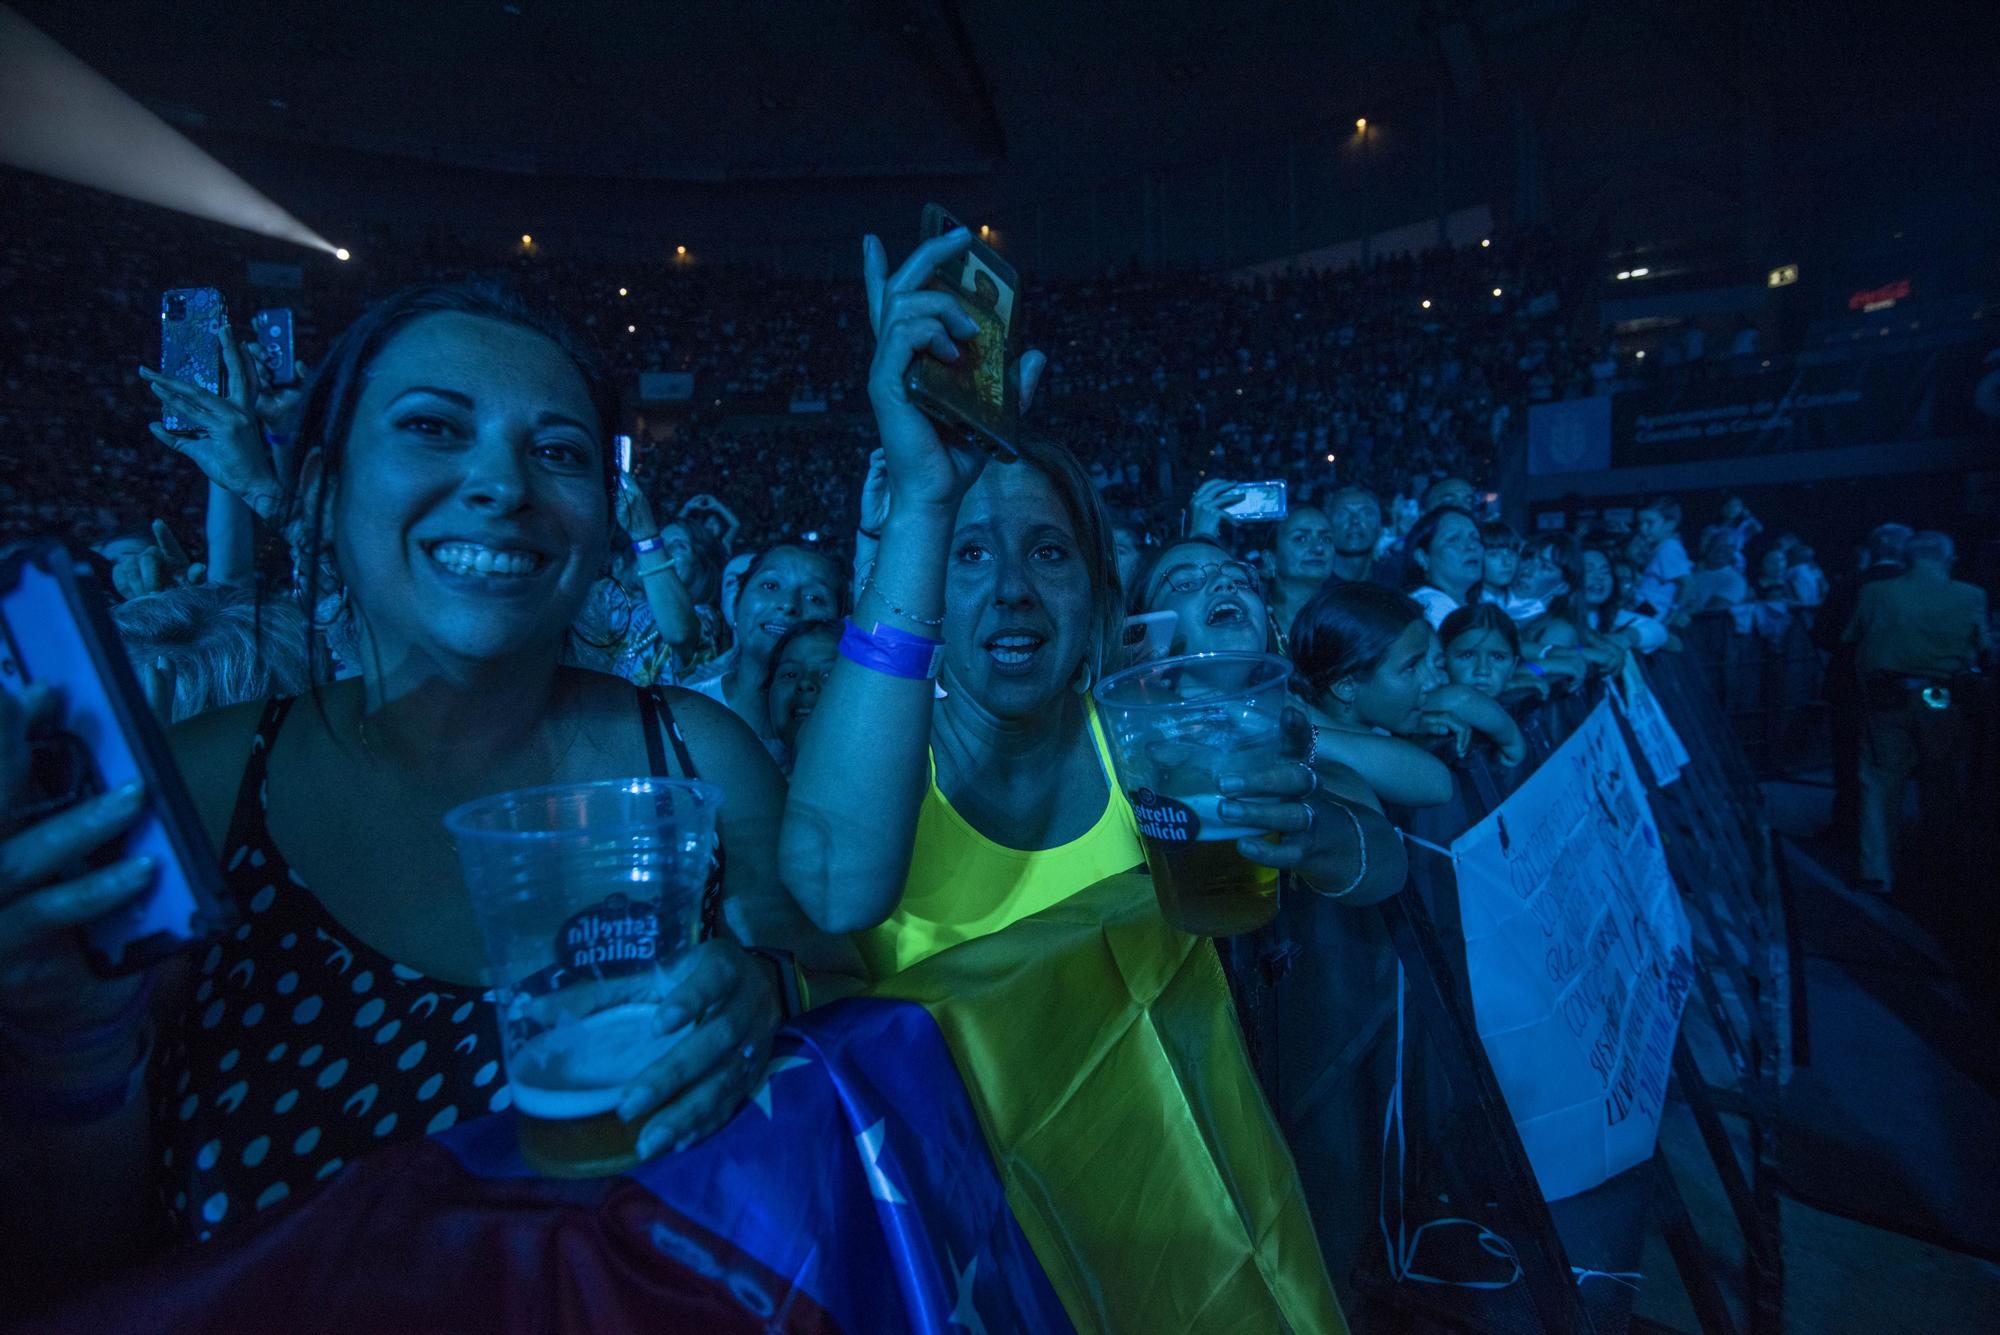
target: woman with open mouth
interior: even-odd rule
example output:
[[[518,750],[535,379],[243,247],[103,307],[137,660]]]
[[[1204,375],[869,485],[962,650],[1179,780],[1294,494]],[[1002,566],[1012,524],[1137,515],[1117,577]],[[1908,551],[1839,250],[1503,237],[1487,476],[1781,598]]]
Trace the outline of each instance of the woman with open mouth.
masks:
[[[1269,652],[1275,640],[1258,572],[1211,541],[1189,540],[1166,546],[1142,577],[1141,612],[1175,612],[1177,619],[1169,651],[1175,654],[1211,652]]]
[[[906,394],[907,370],[920,354],[954,362],[977,330],[951,296],[925,287],[937,266],[956,260],[971,243],[965,230],[926,242],[892,275],[878,240],[864,244],[870,315],[879,339],[868,382],[894,494],[879,548],[809,727],[802,732],[780,847],[785,879],[808,913],[827,930],[853,932],[874,975],[890,976],[946,947],[993,932],[1145,861],[1133,812],[1118,784],[1088,692],[1120,645],[1123,611],[1111,525],[1083,467],[1061,446],[1025,435],[1008,463],[941,435]],[[1355,822],[1332,810],[1313,820],[1302,807],[1338,800],[1293,764],[1281,790],[1244,792],[1245,823],[1280,834],[1260,855],[1335,889],[1357,877],[1363,858]],[[1262,650],[1269,626],[1243,589],[1222,590],[1204,611],[1217,619],[1201,633]],[[1029,402],[1045,358],[1033,351],[1020,358],[1022,400]],[[1395,891],[1370,876],[1357,901]],[[868,782],[856,783],[856,748],[866,748]],[[1197,566],[1206,549],[1184,548]]]

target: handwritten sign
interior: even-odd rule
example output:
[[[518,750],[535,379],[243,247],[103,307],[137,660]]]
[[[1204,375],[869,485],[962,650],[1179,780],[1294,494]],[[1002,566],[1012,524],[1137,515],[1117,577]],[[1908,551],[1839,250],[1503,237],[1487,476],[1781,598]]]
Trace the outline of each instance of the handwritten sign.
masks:
[[[1635,768],[1608,704],[1601,704],[1571,738],[1495,811],[1453,844],[1476,1025],[1546,1198],[1558,1199],[1589,1189],[1650,1157],[1654,1147],[1682,1006],[1692,979],[1689,927]]]
[[[1678,779],[1690,756],[1647,682],[1636,655],[1628,653],[1620,669],[1617,680],[1617,698],[1658,787],[1664,787]]]

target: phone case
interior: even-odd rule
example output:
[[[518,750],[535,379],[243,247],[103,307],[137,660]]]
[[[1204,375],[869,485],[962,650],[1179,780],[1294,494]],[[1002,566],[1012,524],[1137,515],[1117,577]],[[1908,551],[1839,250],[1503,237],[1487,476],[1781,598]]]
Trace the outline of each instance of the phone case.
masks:
[[[293,313],[288,307],[258,310],[252,317],[252,328],[273,386],[289,386],[296,383],[293,320]]]
[[[234,917],[223,896],[218,859],[197,817],[166,742],[111,623],[103,590],[85,560],[57,540],[18,549],[0,563],[0,688],[17,694],[30,684],[57,689],[65,705],[65,739],[78,767],[77,799],[140,779],[149,793],[146,811],[112,857],[150,856],[159,868],[149,893],[83,927],[91,966],[107,975],[133,972],[231,926]]]
[[[1222,513],[1239,522],[1259,522],[1283,519],[1288,511],[1288,485],[1282,480],[1234,484],[1243,488],[1245,492],[1244,499],[1226,508]]]
[[[161,309],[162,331],[161,371],[168,377],[199,386],[213,393],[221,393],[222,361],[218,336],[226,326],[226,308],[221,294],[213,288],[172,289],[163,293]],[[168,412],[161,419],[168,431],[186,431],[189,425]]]
[[[959,342],[960,359],[952,363],[921,354],[912,365],[906,387],[913,401],[942,424],[968,431],[998,458],[1010,461],[1018,457],[1019,412],[1018,387],[1012,371],[1020,345],[1019,279],[1014,269],[991,248],[975,239],[964,257],[934,272],[928,287],[952,294],[979,329],[974,339]],[[939,205],[926,204],[920,224],[922,241],[953,231],[960,224]]]

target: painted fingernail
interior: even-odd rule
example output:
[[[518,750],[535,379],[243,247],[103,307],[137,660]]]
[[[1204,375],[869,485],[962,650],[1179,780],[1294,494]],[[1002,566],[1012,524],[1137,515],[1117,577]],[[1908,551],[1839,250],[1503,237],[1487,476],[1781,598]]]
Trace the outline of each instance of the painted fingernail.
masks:
[[[680,1153],[693,1144],[698,1137],[693,1133],[689,1133],[675,1142],[671,1148],[673,1153]]]
[[[121,805],[127,805],[135,802],[143,796],[145,789],[143,782],[135,780],[118,787],[110,795],[114,802]]]
[[[1224,794],[1233,794],[1242,792],[1245,787],[1245,781],[1241,776],[1233,775],[1226,775],[1221,778],[1218,785],[1220,792]]]
[[[641,1159],[651,1159],[665,1147],[667,1133],[664,1127],[654,1127],[642,1133],[637,1144],[636,1151]]]
[[[140,884],[150,880],[156,868],[156,862],[152,857],[142,855],[128,861],[123,879],[134,884]]]
[[[1225,800],[1218,803],[1218,814],[1229,820],[1242,820],[1243,811],[1240,803],[1233,801]]]

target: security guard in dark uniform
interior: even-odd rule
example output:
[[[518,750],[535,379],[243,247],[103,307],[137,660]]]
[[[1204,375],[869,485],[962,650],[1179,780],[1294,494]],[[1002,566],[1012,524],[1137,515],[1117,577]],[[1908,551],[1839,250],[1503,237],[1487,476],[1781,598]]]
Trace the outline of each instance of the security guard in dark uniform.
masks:
[[[1861,880],[1864,888],[1885,894],[1893,884],[1896,826],[1904,785],[1913,775],[1917,779],[1920,827],[1925,858],[1940,870],[1955,870],[1964,836],[1959,814],[1967,778],[1970,734],[1965,704],[1986,636],[1987,598],[1982,588],[1949,578],[1954,554],[1951,539],[1940,532],[1919,532],[1905,548],[1906,574],[1865,585],[1842,638],[1853,647],[1864,712],[1859,764]]]

